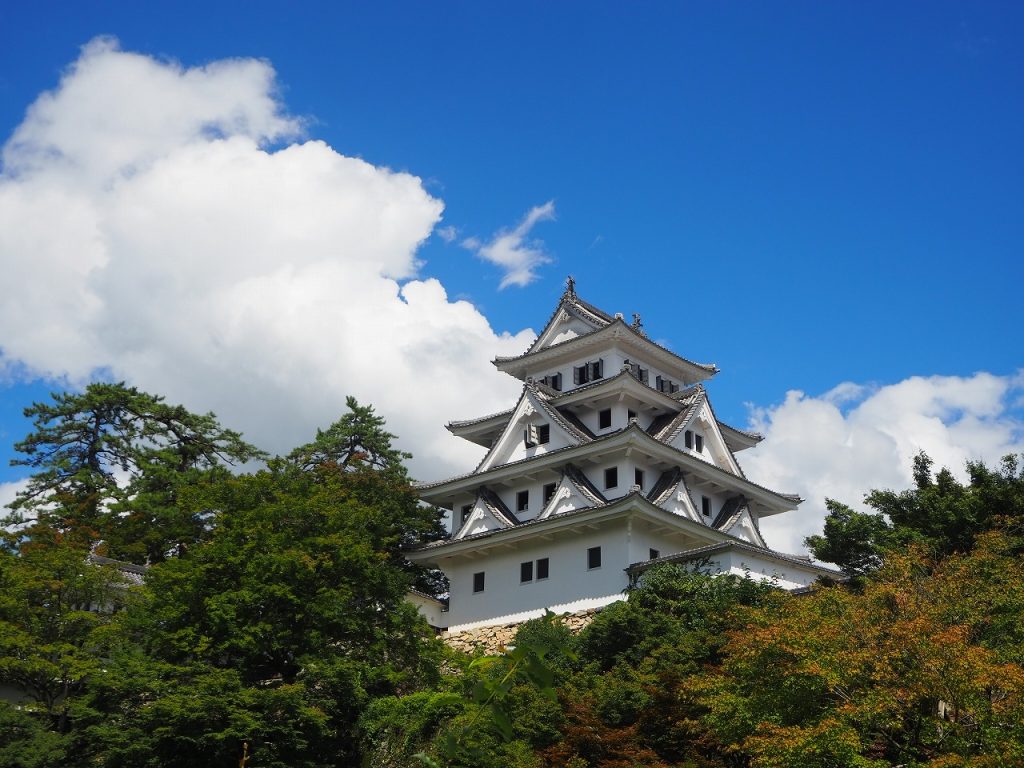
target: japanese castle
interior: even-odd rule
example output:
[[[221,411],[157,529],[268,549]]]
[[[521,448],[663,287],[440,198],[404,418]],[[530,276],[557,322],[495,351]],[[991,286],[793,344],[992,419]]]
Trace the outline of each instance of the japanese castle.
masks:
[[[624,597],[625,588],[653,563],[701,563],[705,570],[773,580],[781,587],[795,590],[836,572],[815,565],[808,557],[780,553],[768,548],[759,529],[760,518],[794,510],[802,499],[757,485],[746,478],[735,455],[759,443],[761,436],[718,422],[703,384],[719,371],[715,365],[690,361],[649,340],[637,314],[628,324],[620,313],[613,317],[578,297],[571,277],[556,309],[540,335],[523,355],[494,359],[496,368],[524,382],[518,402],[509,410],[447,425],[453,434],[488,449],[473,472],[417,487],[423,501],[451,510],[450,537],[407,553],[412,562],[441,569],[450,581],[449,610],[432,621],[451,631],[522,621],[551,610],[557,613],[597,608]]]

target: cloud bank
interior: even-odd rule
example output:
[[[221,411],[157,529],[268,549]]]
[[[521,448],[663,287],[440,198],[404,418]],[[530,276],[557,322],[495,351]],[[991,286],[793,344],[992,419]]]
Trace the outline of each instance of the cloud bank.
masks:
[[[471,303],[450,300],[436,279],[417,280],[417,248],[441,220],[443,204],[426,192],[419,178],[347,157],[320,141],[301,140],[302,122],[286,114],[277,98],[274,71],[264,60],[223,60],[195,69],[120,50],[115,41],[100,39],[88,44],[54,91],[40,95],[3,149],[0,190],[0,367],[24,376],[86,381],[100,372],[217,416],[266,450],[286,452],[341,415],[348,393],[373,404],[416,455],[413,473],[431,479],[470,467],[479,449],[452,438],[442,427],[444,419],[476,416],[506,407],[520,386],[488,364],[493,355],[522,353],[533,334],[497,334]]]
[[[781,405],[753,409],[750,427],[766,436],[758,447],[739,456],[749,478],[781,491],[799,492],[806,500],[797,511],[765,519],[761,526],[771,546],[784,551],[803,552],[803,537],[820,532],[825,513],[824,498],[834,498],[864,511],[863,496],[873,488],[903,489],[912,486],[912,457],[924,449],[935,461],[936,469],[946,466],[965,482],[964,462],[979,459],[994,467],[1003,455],[1024,452],[1024,425],[1020,404],[1024,391],[1024,375],[1006,376],[978,373],[969,377],[938,376],[910,378],[892,385],[873,387],[844,383],[817,398],[792,390]]]
[[[510,230],[500,230],[487,243],[473,237],[463,240],[463,246],[473,251],[481,258],[500,267],[505,273],[498,288],[503,289],[511,285],[525,286],[537,279],[536,268],[551,261],[543,249],[543,244],[537,240],[529,240],[528,235],[537,223],[555,218],[554,200],[542,205],[533,207],[516,227]]]

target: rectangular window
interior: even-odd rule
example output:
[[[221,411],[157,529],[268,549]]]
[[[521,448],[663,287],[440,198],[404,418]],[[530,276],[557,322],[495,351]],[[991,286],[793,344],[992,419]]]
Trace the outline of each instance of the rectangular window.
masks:
[[[606,468],[604,472],[604,487],[607,489],[617,487],[617,467]]]
[[[643,470],[639,469],[635,469],[634,476],[634,484],[638,486],[642,489],[644,488],[644,474]]]
[[[547,579],[549,575],[549,558],[541,558],[536,561],[536,576],[537,580]]]
[[[599,412],[599,429],[606,429],[611,427],[612,419],[612,414],[611,409],[604,409]]]
[[[692,430],[686,430],[684,434],[685,447],[688,449],[693,449],[693,438],[694,436]]]
[[[554,495],[556,488],[556,483],[550,483],[543,486],[543,503],[546,505],[551,499]]]
[[[596,569],[601,567],[601,547],[599,546],[587,549],[587,556],[588,570]]]
[[[702,496],[702,514],[705,516],[711,516],[711,501],[707,496]]]
[[[524,444],[527,449],[542,444],[550,442],[550,424],[539,424],[541,425],[529,424],[524,431]]]
[[[460,525],[465,524],[472,512],[473,508],[473,504],[466,504],[461,509],[461,514]]]
[[[527,511],[529,506],[529,490],[518,491],[516,495],[516,511],[519,512]]]
[[[676,383],[659,375],[656,378],[656,390],[666,393],[674,393],[679,391],[679,385]]]
[[[540,380],[541,383],[557,391],[561,391],[562,387],[562,380],[561,373],[557,373],[552,375],[542,377]]]
[[[695,451],[699,453],[703,451],[704,441],[703,436],[696,434],[695,437]]]
[[[660,558],[660,553],[658,549],[650,548],[649,551],[649,559],[652,560]]]
[[[630,408],[627,412],[627,420],[630,421],[634,419],[638,418],[638,416],[637,412],[631,409]]]
[[[603,378],[603,359],[586,363],[578,367],[574,367],[574,384],[585,384]]]
[[[473,592],[476,593],[483,592],[485,587],[485,572],[477,572],[473,574]]]
[[[520,573],[520,579],[521,583],[524,583],[533,581],[533,561],[521,562]]]

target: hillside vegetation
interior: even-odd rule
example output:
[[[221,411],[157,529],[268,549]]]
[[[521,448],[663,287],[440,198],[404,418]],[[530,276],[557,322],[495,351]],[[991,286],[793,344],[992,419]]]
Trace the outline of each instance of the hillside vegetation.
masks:
[[[833,500],[823,535],[807,540],[815,556],[841,566],[850,579],[795,597],[766,584],[666,566],[648,572],[626,601],[607,607],[576,637],[551,616],[522,625],[513,648],[498,656],[465,656],[442,645],[403,597],[410,587],[438,594],[446,588],[442,575],[413,568],[402,557],[403,547],[442,535],[440,511],[419,505],[382,418],[353,400],[341,419],[284,457],[269,457],[217,422],[123,385],[99,384],[27,408],[35,430],[16,446],[34,475],[8,512],[0,552],[0,748],[0,766],[289,766],[550,766],[835,767],[1024,765],[1024,474],[1013,456],[996,468],[969,463],[967,484],[917,456],[913,489],[872,491],[864,514]],[[106,558],[148,566],[143,584]],[[265,468],[241,473],[237,467],[255,459]]]

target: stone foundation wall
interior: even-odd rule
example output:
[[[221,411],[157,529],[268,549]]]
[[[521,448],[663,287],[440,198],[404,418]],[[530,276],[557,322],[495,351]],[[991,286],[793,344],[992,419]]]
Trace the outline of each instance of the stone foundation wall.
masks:
[[[497,654],[503,648],[513,643],[515,634],[521,622],[507,624],[486,626],[453,633],[443,632],[441,637],[451,648],[472,654],[478,647],[486,654]],[[577,634],[592,621],[599,608],[572,613],[561,614],[557,619],[567,626],[573,634]]]

